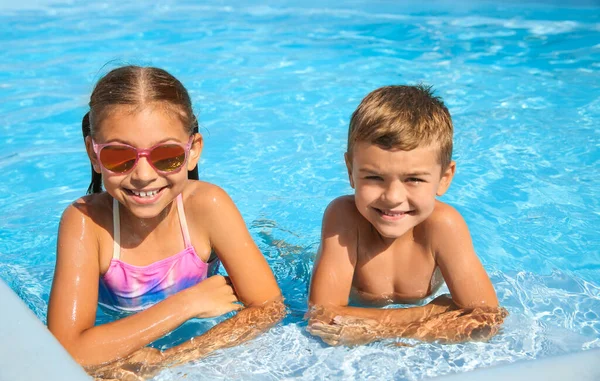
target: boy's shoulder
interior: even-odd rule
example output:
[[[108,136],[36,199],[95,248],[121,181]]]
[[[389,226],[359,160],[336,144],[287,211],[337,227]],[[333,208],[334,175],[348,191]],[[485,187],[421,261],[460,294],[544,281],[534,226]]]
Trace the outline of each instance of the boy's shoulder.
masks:
[[[461,215],[455,208],[450,205],[440,201],[437,199],[432,214],[427,218],[426,223],[430,224],[434,227],[441,227],[448,226],[460,222],[464,221]]]
[[[329,203],[324,213],[323,222],[324,227],[330,226],[345,227],[354,227],[364,219],[357,209],[355,202],[354,195],[344,195],[336,198]]]
[[[346,195],[335,198],[328,205],[326,209],[325,213],[341,213],[348,217],[360,215],[356,207],[354,195]]]
[[[442,245],[448,239],[455,239],[466,229],[466,223],[463,217],[455,208],[450,205],[437,200],[432,214],[421,224],[421,231],[433,240]]]

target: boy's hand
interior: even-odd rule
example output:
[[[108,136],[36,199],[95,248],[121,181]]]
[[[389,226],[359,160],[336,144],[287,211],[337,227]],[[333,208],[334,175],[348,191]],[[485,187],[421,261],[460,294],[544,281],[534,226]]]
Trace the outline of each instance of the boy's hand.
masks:
[[[309,319],[309,326],[313,324],[318,322],[326,324],[331,324],[336,316],[338,316],[337,312],[331,307],[317,306],[312,306],[309,310],[304,317]]]
[[[423,322],[418,325],[414,325],[414,337],[418,339],[429,341],[434,340],[444,343],[452,343],[461,342],[469,340],[478,341],[484,341],[489,339],[498,333],[504,320],[508,314],[505,308],[500,307],[498,308],[476,308],[472,310],[463,310],[465,309],[451,311],[435,316]]]
[[[321,307],[313,309],[309,313],[309,323],[306,330],[313,335],[319,337],[326,343],[332,346],[342,345],[351,346],[365,344],[380,339],[378,332],[380,329],[380,325],[377,321],[370,319],[336,315],[331,309]]]

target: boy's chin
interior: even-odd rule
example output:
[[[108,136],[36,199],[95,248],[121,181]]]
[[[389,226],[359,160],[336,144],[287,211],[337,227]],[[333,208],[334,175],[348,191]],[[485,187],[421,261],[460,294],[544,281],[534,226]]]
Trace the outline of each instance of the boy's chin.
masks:
[[[403,236],[412,229],[415,225],[411,223],[406,223],[409,221],[402,221],[405,222],[396,226],[389,224],[383,224],[379,221],[369,221],[371,224],[377,231],[382,238],[387,239],[395,239],[399,238]]]

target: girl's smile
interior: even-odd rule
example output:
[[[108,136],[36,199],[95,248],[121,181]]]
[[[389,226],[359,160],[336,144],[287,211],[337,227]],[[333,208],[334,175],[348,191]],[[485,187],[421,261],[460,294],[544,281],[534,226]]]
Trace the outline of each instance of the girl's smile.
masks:
[[[153,189],[137,190],[124,188],[126,192],[133,201],[134,202],[143,205],[152,204],[156,202],[160,198],[164,190],[168,187],[161,187],[163,188]]]

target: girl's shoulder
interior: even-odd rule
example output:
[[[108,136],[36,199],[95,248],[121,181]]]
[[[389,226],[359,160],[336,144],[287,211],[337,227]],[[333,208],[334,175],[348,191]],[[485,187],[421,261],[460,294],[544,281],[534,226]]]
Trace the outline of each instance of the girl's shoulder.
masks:
[[[216,211],[225,206],[233,205],[233,202],[227,192],[220,187],[214,184],[197,180],[189,180],[183,192],[183,198],[185,209],[197,213],[207,214],[212,211]]]
[[[71,221],[76,220],[80,221],[85,220],[91,221],[94,225],[105,226],[112,223],[112,198],[105,192],[87,195],[80,198],[71,203],[64,211],[61,221]]]

